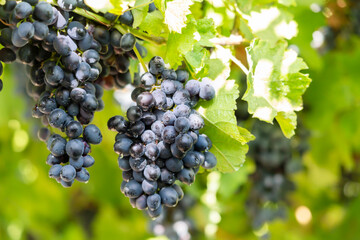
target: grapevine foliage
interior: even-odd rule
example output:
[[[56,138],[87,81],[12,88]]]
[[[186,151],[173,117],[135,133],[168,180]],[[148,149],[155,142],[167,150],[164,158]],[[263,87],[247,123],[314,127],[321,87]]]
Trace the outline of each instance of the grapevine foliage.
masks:
[[[193,183],[200,166],[225,172],[237,171],[244,163],[249,141],[254,140],[254,136],[247,130],[239,126],[235,116],[236,104],[239,94],[237,80],[230,79],[232,62],[239,66],[247,76],[247,89],[243,99],[248,102],[248,112],[261,120],[272,123],[275,118],[284,134],[288,138],[294,135],[297,121],[295,111],[302,110],[302,96],[311,82],[309,75],[300,72],[308,67],[294,50],[288,49],[287,41],[297,35],[297,27],[291,15],[286,10],[272,6],[254,12],[250,2],[240,6],[236,1],[229,3],[236,14],[232,34],[225,32],[225,40],[219,36],[218,25],[210,18],[203,18],[192,14],[199,7],[205,8],[207,4],[188,0],[85,1],[77,0],[1,2],[0,15],[1,20],[0,51],[0,61],[6,63],[17,61],[27,66],[27,92],[34,101],[33,117],[41,119],[45,127],[38,132],[39,139],[45,142],[50,153],[46,163],[50,165],[49,176],[55,179],[65,187],[70,187],[74,181],[86,182],[91,178],[87,169],[96,161],[90,156],[91,144],[101,144],[102,134],[98,126],[91,124],[95,113],[104,109],[103,90],[118,89],[133,85],[132,99],[137,105],[124,109],[127,116],[115,116],[108,121],[108,129],[117,131],[114,149],[119,155],[119,167],[123,170],[121,191],[130,199],[130,203],[155,218],[161,214],[163,205],[173,208],[183,196],[182,188],[174,183],[176,179],[188,185]],[[241,63],[234,55],[234,48],[225,48],[220,45],[241,45],[247,49]],[[264,31],[258,27],[260,18],[269,25]],[[294,5],[294,1],[277,1],[286,6]],[[152,51],[146,58],[147,48]],[[4,84],[0,79],[0,92]]]

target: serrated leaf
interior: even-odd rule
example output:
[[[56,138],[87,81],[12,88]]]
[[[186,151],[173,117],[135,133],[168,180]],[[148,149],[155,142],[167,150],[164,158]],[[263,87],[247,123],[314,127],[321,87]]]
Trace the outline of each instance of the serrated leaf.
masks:
[[[164,18],[160,11],[154,11],[152,12],[147,14],[144,21],[139,25],[139,27],[141,30],[146,32],[151,35],[158,36],[164,33],[167,33],[168,31],[166,26],[164,23]]]
[[[181,33],[174,32],[170,33],[168,38],[166,55],[165,60],[170,64],[172,68],[174,68],[181,64],[182,59],[184,55],[188,52],[193,49],[193,45],[197,42],[196,41],[194,37],[194,33],[196,32],[196,25],[195,20],[190,20],[185,28],[182,29]]]
[[[291,137],[294,133],[296,126],[296,116],[295,111],[300,111],[302,108],[302,96],[312,80],[307,75],[300,72],[308,67],[301,58],[298,58],[296,52],[287,48],[287,42],[281,40],[274,46],[268,41],[255,39],[247,49],[247,56],[249,64],[248,87],[243,99],[247,101],[249,105],[248,109],[251,114],[260,119],[267,122],[272,122],[275,117],[277,119],[286,137]]]
[[[136,0],[134,7],[133,11],[132,9],[133,18],[134,16],[133,28],[137,28],[142,22],[145,18],[148,12],[149,6],[148,4],[150,4],[150,0]],[[140,7],[136,7],[140,5],[143,5]]]
[[[165,22],[168,26],[170,32],[175,32],[180,33],[183,31],[181,31],[186,25],[187,19],[187,15],[191,14],[191,12],[189,9],[193,2],[192,0],[173,0],[175,1],[167,2],[165,13]]]
[[[256,11],[252,11],[249,16],[246,17],[248,21],[248,25],[251,29],[253,34],[259,38],[265,40],[267,40],[274,44],[280,39],[290,39],[297,35],[298,31],[297,27],[297,23],[293,19],[293,15],[285,10],[276,7],[272,7],[267,9],[262,9],[258,12]]]

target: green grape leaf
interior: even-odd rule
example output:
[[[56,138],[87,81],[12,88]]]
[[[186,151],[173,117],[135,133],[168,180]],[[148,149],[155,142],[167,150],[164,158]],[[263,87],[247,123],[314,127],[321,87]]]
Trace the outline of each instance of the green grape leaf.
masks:
[[[175,1],[167,2],[166,7],[165,14],[165,22],[168,26],[170,32],[175,32],[180,33],[183,31],[181,31],[186,25],[187,20],[187,15],[191,14],[191,12],[189,9],[193,2],[192,0],[173,0]]]
[[[164,18],[160,11],[154,11],[152,12],[147,14],[144,21],[139,25],[139,27],[141,30],[146,32],[151,35],[158,36],[159,36],[168,32],[167,27],[164,23]]]
[[[234,111],[236,108],[236,100],[239,94],[237,85],[236,85],[234,80],[214,80],[214,85],[217,86],[217,93],[214,99],[206,103],[201,104],[198,110],[204,119],[205,125],[201,132],[204,133],[212,140],[213,146],[210,151],[217,157],[218,162],[217,169],[222,172],[229,172],[236,171],[241,167],[245,160],[245,156],[248,150],[246,143],[250,139],[252,139],[251,134],[245,129],[238,127]],[[241,129],[241,134],[239,130],[239,129]]]
[[[216,32],[214,23],[213,19],[199,19],[197,22],[197,30],[200,35],[201,39],[197,42],[202,46],[209,47],[213,47],[214,45],[210,40],[214,38],[215,38]]]
[[[173,67],[181,64],[182,59],[184,56],[193,73],[196,75],[204,70],[203,69],[205,66],[205,61],[208,59],[209,51],[203,47],[211,47],[215,45],[209,40],[214,38],[216,33],[213,20],[211,19],[201,19],[196,21],[190,16],[186,27],[182,29],[182,33],[171,32],[169,36],[167,48],[167,52],[166,59]]]
[[[249,105],[248,109],[250,113],[261,120],[272,123],[274,117],[278,121],[285,136],[289,138],[293,135],[296,127],[296,116],[295,111],[300,111],[302,108],[302,96],[311,82],[309,76],[300,72],[308,67],[302,59],[297,57],[297,53],[291,49],[287,49],[287,41],[280,41],[274,46],[268,41],[255,39],[247,49],[247,58],[249,63],[248,88],[245,93],[243,99],[247,101]]]
[[[199,43],[196,43],[193,48],[193,50],[186,53],[185,58],[188,63],[189,64],[194,68],[198,69],[199,72],[205,65],[205,60],[209,58],[209,53],[205,48],[201,47]],[[195,73],[197,73],[196,71]]]
[[[196,43],[196,39],[194,38],[194,34],[196,31],[196,21],[191,19],[188,23],[186,27],[182,29],[181,33],[173,32],[170,33],[168,38],[166,55],[165,60],[167,62],[171,65],[172,68],[176,68],[177,66],[182,64],[181,63],[182,59],[185,54],[193,49],[193,45]]]
[[[216,97],[210,101],[204,102],[200,102],[198,109],[197,109],[204,119],[205,123],[202,133],[204,133],[212,140],[213,146],[210,151],[217,157],[218,162],[217,169],[222,172],[229,172],[236,171],[241,167],[245,160],[245,156],[248,150],[247,142],[254,139],[254,136],[245,129],[237,126],[237,121],[235,116],[236,100],[239,96],[238,86],[235,84],[235,80],[226,80],[230,74],[230,61],[223,52],[216,48],[212,55],[212,59],[206,62],[217,63],[220,67],[217,68],[217,73],[212,73],[208,76],[214,78],[213,85],[216,91]]]
[[[142,22],[145,18],[148,12],[150,1],[151,0],[136,0],[134,7],[133,11],[132,9],[133,18],[134,16],[133,28],[137,28]],[[142,6],[140,7],[136,7],[140,5]]]
[[[297,23],[293,19],[293,15],[285,10],[275,7],[268,8],[262,8],[259,12],[253,11],[249,13],[251,14],[245,17],[248,21],[248,25],[252,31],[255,36],[263,40],[267,40],[274,44],[280,39],[290,39],[297,35],[298,31],[297,27]]]

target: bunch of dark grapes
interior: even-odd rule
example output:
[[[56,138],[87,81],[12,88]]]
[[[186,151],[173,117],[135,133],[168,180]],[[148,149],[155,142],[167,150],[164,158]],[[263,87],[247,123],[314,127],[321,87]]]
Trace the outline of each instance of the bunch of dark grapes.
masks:
[[[184,70],[178,70],[166,69],[163,59],[159,57],[153,57],[149,63],[149,71],[141,76],[142,87],[135,88],[131,95],[136,104],[127,110],[127,121],[121,116],[113,116],[108,122],[109,129],[118,132],[114,146],[114,151],[119,154],[118,163],[120,168],[123,172],[123,181],[121,189],[125,196],[129,197],[131,205],[141,210],[146,210],[150,217],[155,218],[161,215],[163,205],[173,208],[183,196],[183,192],[180,186],[175,184],[176,180],[189,185],[194,182],[196,173],[202,165],[206,170],[215,167],[217,161],[215,156],[208,151],[212,146],[210,139],[205,134],[199,134],[199,130],[204,127],[204,120],[193,108],[200,99],[211,100],[216,94],[208,79],[204,78],[201,82],[194,80],[188,80],[189,76],[188,72]],[[159,81],[162,85],[155,85]]]
[[[196,200],[189,195],[185,195],[183,200],[180,202],[176,208],[169,208],[165,207],[162,215],[158,218],[152,221],[150,221],[149,226],[152,233],[157,236],[165,236],[171,240],[188,240],[194,238],[198,232],[195,223],[191,217],[189,216],[189,212],[195,204]]]
[[[290,178],[292,174],[302,169],[301,158],[308,148],[307,137],[308,139],[308,131],[299,124],[296,138],[292,140],[285,138],[279,126],[274,126],[257,120],[254,125],[253,133],[256,137],[256,140],[250,143],[250,147],[249,156],[254,159],[256,166],[256,171],[250,177],[252,184],[247,202],[247,209],[249,214],[253,221],[253,226],[255,229],[259,228],[265,223],[273,220],[277,218],[286,218],[287,194],[295,189],[295,185]]]
[[[41,128],[38,133],[39,139],[47,143],[50,154],[47,159],[47,164],[52,166],[49,172],[49,176],[56,179],[65,187],[71,186],[75,179],[86,183],[89,179],[89,174],[86,168],[94,165],[94,160],[89,154],[92,144],[100,144],[102,137],[99,128],[91,123],[94,117],[94,113],[103,109],[104,105],[102,100],[103,86],[109,88],[115,86],[120,88],[131,82],[131,77],[129,71],[129,57],[135,57],[133,49],[136,44],[136,39],[131,33],[121,34],[115,29],[110,30],[73,12],[76,7],[88,8],[80,1],[72,0],[59,0],[56,7],[46,2],[30,1],[6,1],[5,5],[0,7],[1,28],[0,43],[5,47],[0,50],[0,61],[7,63],[17,61],[27,66],[27,92],[34,100],[36,104],[32,112],[33,117],[42,119],[42,123],[48,128]],[[58,129],[63,135],[52,133],[49,128]],[[115,80],[109,86],[109,81],[104,81],[108,76]],[[139,49],[143,48],[138,44]]]

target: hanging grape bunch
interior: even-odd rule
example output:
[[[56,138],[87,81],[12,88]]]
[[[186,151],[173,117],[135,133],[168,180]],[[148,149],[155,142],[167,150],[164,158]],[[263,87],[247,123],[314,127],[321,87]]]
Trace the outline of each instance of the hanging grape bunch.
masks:
[[[55,7],[46,2],[30,1],[7,1],[5,5],[0,7],[1,29],[0,43],[5,47],[0,50],[0,62],[10,63],[16,60],[27,66],[27,74],[29,78],[27,84],[27,91],[36,103],[32,113],[33,117],[42,119],[43,124],[48,128],[41,128],[38,133],[39,139],[47,143],[47,147],[50,152],[46,162],[51,166],[49,176],[55,179],[65,187],[70,187],[75,179],[81,182],[87,182],[90,176],[86,168],[92,166],[95,161],[89,154],[91,150],[91,144],[98,144],[103,140],[99,128],[91,123],[94,117],[94,113],[103,109],[104,105],[102,100],[103,88],[110,89],[114,87],[121,88],[132,81],[129,71],[129,57],[136,57],[133,49],[136,44],[141,53],[145,51],[130,32],[122,35],[117,29],[110,30],[73,12],[76,6],[89,9],[79,1],[58,1],[59,7]],[[132,14],[127,13],[124,21],[127,24],[132,21]],[[63,135],[52,133],[49,128],[59,130]],[[0,89],[2,89],[2,83],[0,79]],[[2,63],[0,68],[2,74]]]
[[[204,127],[204,120],[193,108],[200,99],[211,100],[216,94],[208,79],[204,78],[201,82],[194,80],[188,80],[189,76],[188,72],[184,70],[178,70],[166,69],[162,57],[155,56],[149,63],[149,71],[141,76],[142,87],[135,88],[131,95],[136,104],[127,110],[127,121],[121,116],[113,116],[108,122],[109,129],[118,132],[114,146],[114,151],[119,154],[118,163],[120,168],[123,172],[123,181],[121,185],[121,190],[125,196],[129,197],[131,205],[141,210],[146,210],[150,217],[155,218],[161,215],[163,205],[167,207],[175,207],[184,195],[180,186],[175,183],[176,179],[188,185],[193,183],[200,166],[206,169],[214,168],[217,162],[216,157],[208,151],[212,145],[211,141],[205,134],[199,134],[199,130]],[[157,80],[161,81],[161,85],[157,85]]]
[[[286,218],[286,207],[288,195],[291,191],[295,190],[295,184],[290,177],[302,168],[302,157],[308,148],[307,137],[308,139],[308,131],[300,124],[298,124],[297,137],[291,141],[283,136],[280,129],[256,120],[253,131],[257,139],[251,143],[249,155],[254,159],[256,166],[256,171],[252,174],[250,179],[253,183],[247,202],[247,209],[253,220],[253,227],[256,229],[260,228],[263,224],[278,218]],[[272,203],[273,205],[267,204]]]

